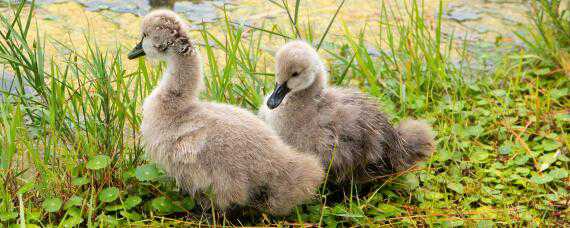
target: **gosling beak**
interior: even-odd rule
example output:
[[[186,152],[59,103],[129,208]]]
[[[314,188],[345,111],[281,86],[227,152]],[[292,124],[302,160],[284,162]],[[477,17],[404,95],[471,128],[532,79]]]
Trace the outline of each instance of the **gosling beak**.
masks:
[[[290,92],[290,90],[287,86],[287,84],[286,82],[282,84],[276,84],[276,88],[275,89],[269,98],[267,102],[267,106],[271,109],[274,109],[280,105],[286,95],[286,94]]]
[[[143,49],[142,44],[143,40],[141,40],[133,49],[128,55],[128,59],[131,60],[145,55],[145,53]]]

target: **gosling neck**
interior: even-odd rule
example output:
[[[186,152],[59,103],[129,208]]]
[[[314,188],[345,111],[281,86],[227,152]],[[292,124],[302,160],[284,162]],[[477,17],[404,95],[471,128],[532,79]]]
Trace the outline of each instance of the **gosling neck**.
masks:
[[[180,54],[178,53],[174,53],[167,58],[167,69],[165,75],[160,83],[161,88],[170,96],[176,100],[191,101],[196,100],[200,91],[202,84],[202,75],[201,60],[199,54],[194,50],[189,50],[188,52]]]

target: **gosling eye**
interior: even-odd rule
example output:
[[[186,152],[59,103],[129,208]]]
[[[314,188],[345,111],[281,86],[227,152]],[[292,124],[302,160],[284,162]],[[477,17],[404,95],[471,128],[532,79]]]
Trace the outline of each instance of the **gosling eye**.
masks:
[[[292,77],[297,77],[299,74],[299,72],[293,72],[292,75]]]

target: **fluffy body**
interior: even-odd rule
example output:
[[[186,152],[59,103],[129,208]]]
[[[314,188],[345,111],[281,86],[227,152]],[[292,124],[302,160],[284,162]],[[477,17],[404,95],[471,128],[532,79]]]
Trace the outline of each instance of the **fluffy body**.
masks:
[[[172,11],[161,10],[150,13],[143,21],[143,45],[145,53],[150,56],[166,59],[168,67],[160,83],[145,100],[143,106],[143,119],[141,128],[144,144],[152,160],[164,167],[168,175],[174,177],[181,188],[190,194],[212,192],[214,205],[217,209],[224,210],[233,205],[252,206],[268,210],[271,214],[285,215],[295,206],[312,198],[323,177],[323,171],[317,158],[299,153],[288,146],[262,121],[253,114],[243,109],[228,105],[199,101],[197,97],[202,75],[200,57],[186,36],[183,22]],[[266,195],[266,200],[254,199],[259,195]]]
[[[286,143],[301,151],[310,153],[320,157],[324,168],[332,164],[333,179],[339,182],[346,181],[353,177],[360,181],[365,181],[374,177],[408,169],[418,161],[422,160],[431,155],[434,150],[434,135],[430,126],[423,121],[413,120],[404,121],[399,127],[394,128],[380,108],[374,99],[354,89],[327,87],[327,77],[324,66],[315,50],[304,41],[295,41],[287,44],[278,51],[276,57],[276,80],[278,85],[286,84],[291,91],[283,100],[279,106],[272,110],[265,105],[259,110],[259,116],[272,126]]]

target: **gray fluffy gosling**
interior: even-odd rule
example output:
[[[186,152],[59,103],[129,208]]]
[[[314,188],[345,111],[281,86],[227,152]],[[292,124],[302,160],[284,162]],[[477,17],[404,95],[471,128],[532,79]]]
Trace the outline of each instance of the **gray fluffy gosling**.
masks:
[[[358,181],[368,181],[375,177],[404,170],[431,155],[434,150],[434,134],[430,126],[423,121],[412,120],[404,121],[395,129],[381,111],[377,103],[370,97],[354,89],[327,87],[327,73],[323,63],[315,50],[305,41],[293,41],[283,46],[276,54],[276,88],[272,94],[266,98],[266,104],[260,109],[259,116],[272,126],[287,144],[294,146],[297,150],[314,154],[320,157],[324,168],[328,167],[331,161],[332,180],[339,182],[346,181],[353,177]]]
[[[323,171],[317,158],[296,152],[288,146],[261,120],[251,113],[243,109],[228,105],[199,101],[198,96],[202,77],[201,60],[199,54],[187,35],[187,25],[172,11],[158,10],[150,13],[142,20],[142,40],[129,54],[129,60],[145,55],[151,58],[158,58],[167,62],[167,69],[159,84],[145,100],[143,106],[143,119],[141,127],[143,143],[153,161],[164,167],[168,175],[174,177],[182,190],[191,194],[213,193],[212,201],[217,210],[225,210],[230,206],[252,206],[266,210],[271,214],[282,215],[288,214],[293,207],[312,198],[323,177]],[[260,202],[259,196],[264,196]]]

